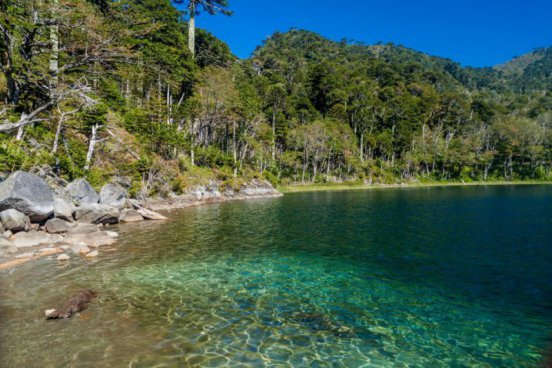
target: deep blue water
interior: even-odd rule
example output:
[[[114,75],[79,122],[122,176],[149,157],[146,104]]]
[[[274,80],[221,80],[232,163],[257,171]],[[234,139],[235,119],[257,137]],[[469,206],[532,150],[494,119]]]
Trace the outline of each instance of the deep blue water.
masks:
[[[75,259],[63,267],[49,259],[0,276],[2,328],[0,332],[0,366],[110,366],[114,367],[195,366],[445,367],[539,367],[552,343],[552,186],[493,186],[485,187],[418,188],[289,194],[283,198],[218,204],[172,212],[170,223],[148,223],[120,226],[121,239],[115,252],[104,251],[95,262]],[[101,296],[86,313],[73,320],[49,324],[41,318],[42,309],[80,287],[98,290]]]

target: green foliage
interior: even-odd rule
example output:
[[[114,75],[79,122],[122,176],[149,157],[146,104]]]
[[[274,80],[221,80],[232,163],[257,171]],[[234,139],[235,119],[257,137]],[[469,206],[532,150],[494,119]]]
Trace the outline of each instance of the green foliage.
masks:
[[[188,24],[169,0],[133,0],[122,2],[95,0],[59,0],[60,10],[54,14],[44,3],[9,0],[0,3],[0,24],[10,42],[0,42],[0,110],[6,123],[15,123],[42,107],[32,124],[0,134],[0,171],[6,172],[48,163],[67,180],[85,176],[98,187],[115,175],[130,177],[133,196],[165,195],[216,180],[228,187],[238,188],[253,178],[265,178],[274,184],[303,181],[323,183],[354,182],[395,183],[405,181],[467,181],[501,179],[551,179],[552,164],[552,50],[543,48],[498,68],[463,68],[457,63],[392,44],[367,45],[331,41],[315,33],[297,30],[272,35],[246,60],[236,60],[227,45],[205,30],[197,29],[195,60],[188,49]],[[201,11],[227,13],[227,1],[184,1],[189,16]],[[50,46],[50,22],[36,22],[36,18],[54,20],[59,27],[58,75],[49,69],[54,50]]]

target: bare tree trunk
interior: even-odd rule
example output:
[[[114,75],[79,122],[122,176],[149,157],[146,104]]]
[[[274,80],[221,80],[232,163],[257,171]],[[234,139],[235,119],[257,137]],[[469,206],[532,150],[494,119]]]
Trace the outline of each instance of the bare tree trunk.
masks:
[[[237,175],[237,160],[236,133],[236,123],[237,122],[233,121],[233,134],[232,139],[233,151],[234,171],[234,176],[236,179]]]
[[[274,109],[272,119],[272,160],[275,161],[276,147],[276,114]]]
[[[195,17],[196,7],[195,0],[191,0],[190,3],[189,9],[190,15],[189,19],[188,40],[188,46],[192,56],[192,58],[195,58]]]
[[[359,146],[360,154],[360,161],[363,162],[364,162],[364,133],[361,133],[360,136],[360,148]]]
[[[90,140],[84,168],[85,171],[89,171],[91,163],[96,143],[98,142],[97,135],[97,131],[101,127],[97,124],[92,127],[92,134]]]
[[[59,139],[62,129],[64,117],[62,113],[59,118],[58,123],[56,130],[55,137],[52,150],[52,154],[54,154],[57,152],[59,143]]]
[[[50,86],[50,95],[53,95],[58,85],[59,58],[59,27],[54,20],[53,23],[50,27],[50,40],[51,52],[49,62],[49,70],[51,75]],[[52,0],[53,5],[52,10],[52,15],[55,15],[58,9],[59,5],[59,0]]]
[[[190,153],[191,159],[191,163],[192,167],[195,166],[195,161],[194,142],[194,126],[195,118],[192,118],[190,122],[190,134],[191,148]]]

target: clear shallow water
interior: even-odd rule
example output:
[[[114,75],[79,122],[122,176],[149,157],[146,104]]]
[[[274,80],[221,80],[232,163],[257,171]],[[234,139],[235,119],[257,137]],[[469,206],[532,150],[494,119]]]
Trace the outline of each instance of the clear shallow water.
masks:
[[[441,367],[538,367],[552,339],[552,187],[548,186],[432,188],[291,194],[283,198],[211,205],[174,212],[169,223],[145,223],[120,227],[121,239],[115,252],[105,252],[92,262],[74,257],[70,265],[59,265],[51,259],[0,274],[0,367],[176,367],[180,366]],[[72,320],[48,322],[42,318],[43,310],[58,304],[81,287],[94,289],[101,294],[88,310]]]

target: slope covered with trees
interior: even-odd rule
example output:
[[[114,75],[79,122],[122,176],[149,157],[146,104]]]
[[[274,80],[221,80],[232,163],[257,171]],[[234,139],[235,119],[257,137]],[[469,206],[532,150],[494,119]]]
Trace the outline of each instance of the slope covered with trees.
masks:
[[[249,60],[237,60],[225,44],[204,30],[197,29],[194,37],[188,38],[188,24],[168,0],[129,0],[123,1],[83,0],[4,0],[0,5],[0,114],[0,171],[7,172],[47,164],[68,179],[85,176],[98,186],[114,176],[130,177],[134,196],[166,195],[212,179],[234,186],[255,177],[264,177],[275,183],[362,180],[369,182],[392,182],[414,180],[551,179],[552,161],[552,106],[550,50],[522,67],[473,69],[461,67],[458,63],[390,44],[368,45],[346,42],[333,42],[311,32],[295,30],[270,36]],[[212,2],[227,12],[226,2]],[[193,49],[187,44],[194,39]]]

